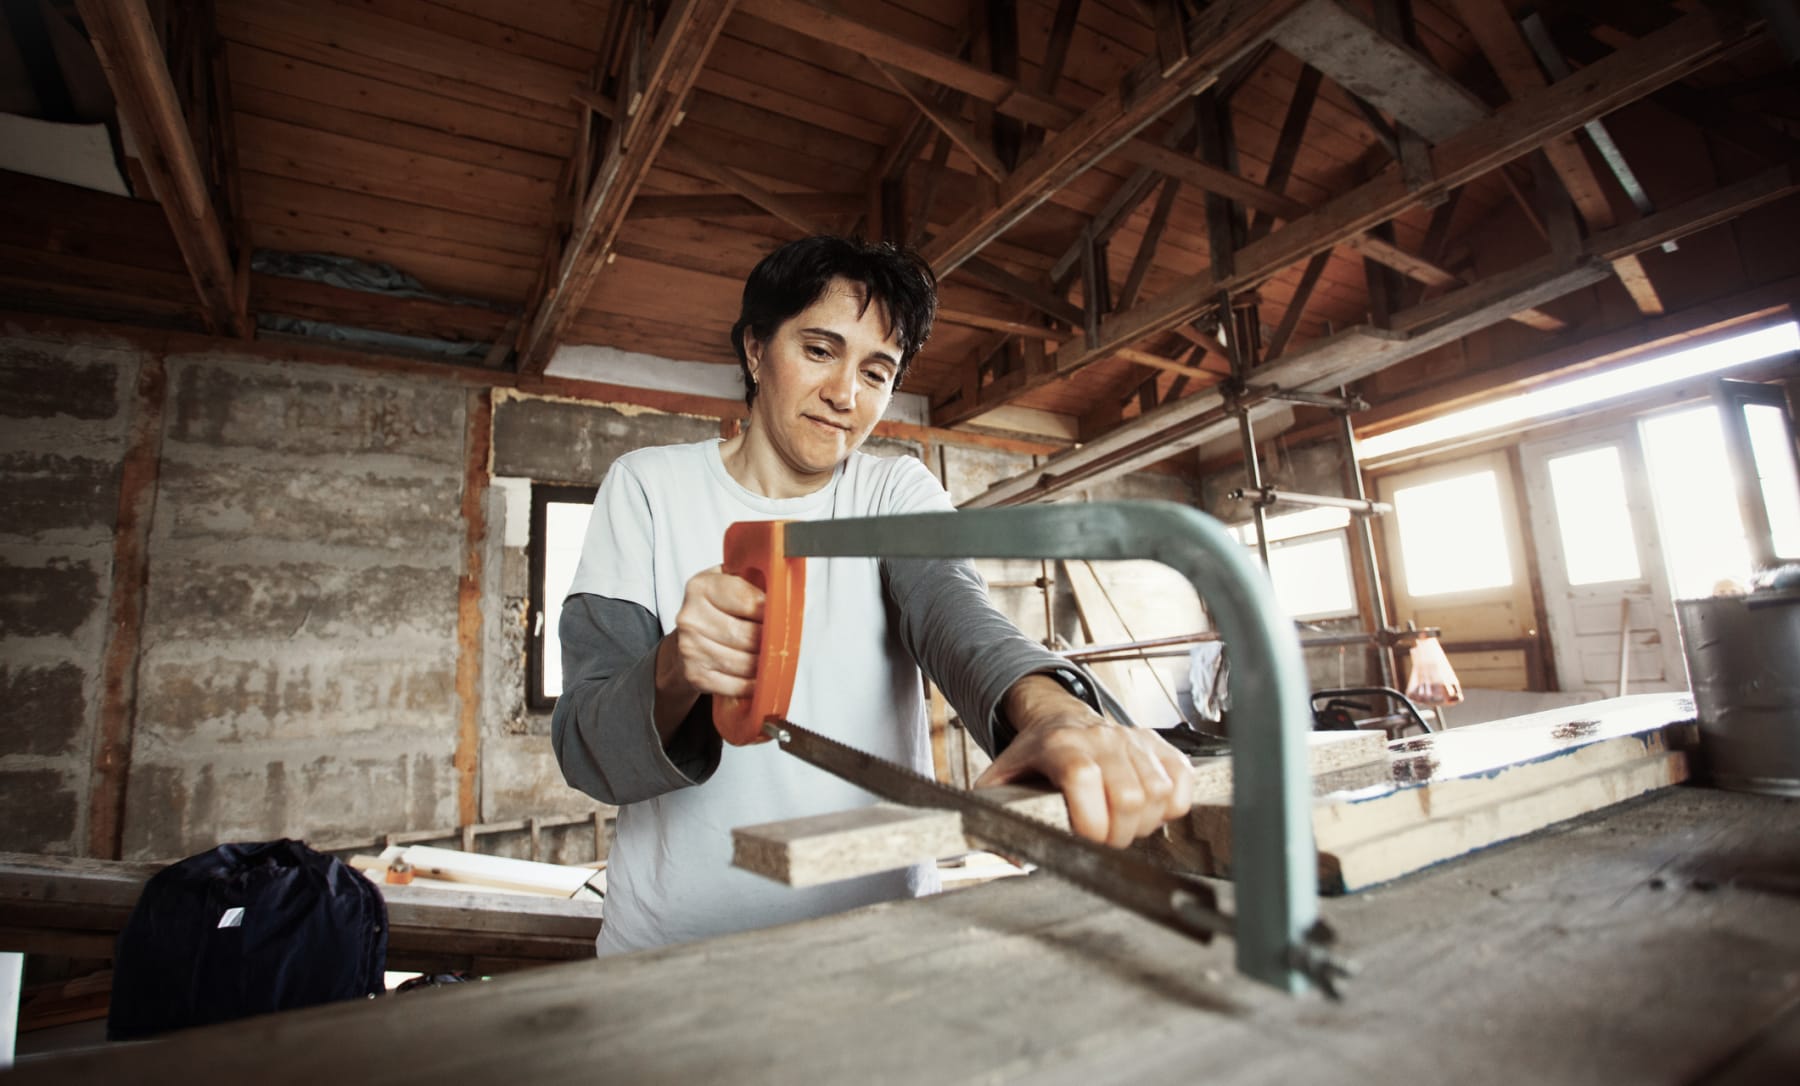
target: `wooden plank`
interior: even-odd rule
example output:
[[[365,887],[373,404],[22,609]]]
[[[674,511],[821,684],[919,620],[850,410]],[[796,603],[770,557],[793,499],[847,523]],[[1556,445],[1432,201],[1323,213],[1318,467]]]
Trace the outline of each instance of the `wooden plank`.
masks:
[[[520,113],[567,124],[573,121],[569,95],[581,78],[576,71],[530,56],[507,53],[497,48],[370,10],[367,5],[334,4],[324,7],[287,0],[225,0],[220,5],[221,28],[234,38],[250,36],[240,29],[248,25],[314,43],[313,56],[334,57],[348,55],[465,84],[521,100]]]
[[[331,22],[309,8],[260,0],[226,0],[218,6],[217,17],[220,33],[233,42],[242,42],[287,57],[303,60],[327,69],[340,70],[487,110],[518,116],[521,123],[569,129],[575,120],[574,109],[567,96],[578,82],[572,74],[556,77],[563,89],[561,98],[529,97],[470,79],[467,72],[434,59],[428,67],[414,66],[394,54],[386,40],[333,34]]]
[[[352,112],[253,86],[243,86],[236,93],[234,101],[239,112],[401,150],[413,151],[440,159],[474,165],[544,181],[556,181],[562,164],[551,156],[448,134],[433,127]]]
[[[1374,105],[1433,143],[1440,143],[1484,119],[1488,111],[1474,95],[1438,70],[1428,58],[1406,45],[1386,36],[1336,0],[1314,0],[1272,35],[1278,45],[1329,76],[1342,87]]]
[[[731,0],[677,0],[665,13],[657,35],[652,69],[660,73],[650,100],[632,121],[632,138],[629,144],[609,148],[544,296],[534,302],[529,328],[521,343],[520,370],[528,375],[542,375],[563,333],[603,265],[629,207],[666,138],[681,115],[683,101],[731,9]]]
[[[1685,695],[1642,695],[1470,726],[1391,744],[1390,783],[1373,789],[1363,780],[1315,799],[1314,830],[1323,890],[1333,893],[1352,892],[1686,779],[1685,749],[1697,741],[1691,721],[1692,703]],[[1171,833],[1170,854],[1208,874],[1226,874],[1231,863],[1230,804],[1199,802],[1189,820]]]
[[[627,217],[629,221],[670,218],[723,219],[771,216],[772,212],[737,194],[714,195],[643,195],[634,200]],[[782,200],[798,213],[810,219],[858,214],[866,202],[862,195],[853,193],[783,193]]]
[[[236,279],[222,216],[214,204],[204,164],[200,161],[153,22],[143,0],[81,0],[78,6],[112,90],[122,122],[129,127],[153,192],[165,211],[211,328],[240,336],[247,334],[233,289]]]
[[[235,89],[253,88],[309,101],[338,110],[434,129],[469,140],[539,155],[556,156],[568,147],[568,126],[526,117],[497,108],[458,100],[448,109],[446,99],[431,88],[405,85],[402,75],[386,71],[387,80],[354,68],[339,67],[266,49],[259,40],[232,40],[226,44]]]

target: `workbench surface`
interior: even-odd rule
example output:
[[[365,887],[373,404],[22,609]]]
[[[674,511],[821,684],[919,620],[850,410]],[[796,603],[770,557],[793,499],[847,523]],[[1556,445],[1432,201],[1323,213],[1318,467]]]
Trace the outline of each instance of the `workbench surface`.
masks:
[[[1324,906],[1346,952],[1362,966],[1344,1004],[1285,997],[1234,974],[1229,940],[1204,948],[1047,878],[1016,879],[789,927],[616,959],[550,966],[486,982],[279,1015],[22,1067],[9,1082],[376,1081],[462,1082],[685,1081],[882,1082],[999,1081],[1284,1083],[1450,1081],[1455,1083],[1800,1082],[1800,801],[1679,787]]]

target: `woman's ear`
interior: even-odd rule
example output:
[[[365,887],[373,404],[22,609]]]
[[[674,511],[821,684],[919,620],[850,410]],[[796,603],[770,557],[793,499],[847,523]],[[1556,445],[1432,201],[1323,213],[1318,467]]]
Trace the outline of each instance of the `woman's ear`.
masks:
[[[763,345],[750,328],[746,327],[742,334],[743,347],[750,378],[753,383],[758,379],[758,373],[762,363]]]

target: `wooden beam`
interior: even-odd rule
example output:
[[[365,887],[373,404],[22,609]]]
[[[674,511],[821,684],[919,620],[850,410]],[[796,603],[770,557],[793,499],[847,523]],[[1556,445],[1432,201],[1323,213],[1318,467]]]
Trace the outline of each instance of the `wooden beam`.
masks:
[[[1084,320],[1083,311],[1050,291],[979,258],[972,258],[963,269],[971,278],[1027,304],[1051,317],[1075,327],[1082,327]]]
[[[627,216],[628,221],[671,218],[712,219],[720,218],[765,217],[772,213],[737,194],[701,194],[697,195],[643,195],[634,200]],[[866,204],[866,197],[856,193],[786,193],[781,195],[786,204],[810,218],[824,219],[860,213]]]
[[[1145,278],[1152,264],[1180,189],[1180,180],[1171,178],[1164,182],[1130,269],[1115,302],[1116,308],[1128,308],[1135,304]]]
[[[121,121],[130,130],[151,188],[164,211],[198,295],[209,329],[240,336],[248,331],[235,294],[237,280],[221,214],[217,208],[165,60],[156,29],[143,0],[78,0],[78,7],[110,84]]]
[[[1587,239],[1577,264],[1571,265],[1554,253],[1396,314],[1393,330],[1385,332],[1363,326],[1349,329],[1262,368],[1256,383],[1291,389],[1327,391],[1444,345],[1517,312],[1602,280],[1613,260],[1717,224],[1800,189],[1800,171],[1786,165]],[[988,507],[1042,499],[1064,490],[1137,469],[1204,443],[1236,424],[1218,393],[1204,392],[1153,411],[1021,475],[995,484],[963,507]],[[1253,420],[1274,410],[1275,400],[1251,406]]]
[[[646,101],[633,116],[612,123],[607,151],[543,294],[536,299],[520,355],[520,372],[541,376],[570,322],[581,307],[608,254],[636,194],[667,137],[682,114],[683,103],[732,7],[732,0],[673,0],[662,19],[650,59]]]
[[[671,135],[665,139],[664,158],[682,169],[709,177],[779,219],[793,226],[804,235],[823,232],[823,225],[805,209],[787,199],[785,195],[771,192],[743,173],[717,160],[700,149],[688,145],[678,137]]]
[[[1254,46],[1298,4],[1298,0],[1275,0],[1261,4],[1245,0],[1225,0],[1206,9],[1189,26],[1189,56],[1169,75],[1154,75],[1155,60],[1142,61],[1120,84],[1044,145],[1000,186],[994,199],[981,201],[922,249],[922,255],[943,276],[956,268],[1051,197],[1057,191],[1107,155],[1174,104],[1210,85],[1233,59]]]
[[[1433,149],[1433,188],[1446,192],[1527,153],[1555,136],[1649,93],[1702,66],[1744,39],[1747,30],[1702,10],[1586,68],[1581,80],[1554,84],[1532,98],[1522,100]],[[1067,373],[1109,356],[1115,349],[1170,329],[1206,310],[1222,289],[1236,291],[1256,285],[1287,266],[1345,242],[1416,203],[1422,194],[1408,190],[1397,169],[1392,168],[1240,251],[1234,276],[1223,282],[1206,272],[1192,277],[1165,294],[1110,318],[1102,328],[1102,343],[1096,348],[1058,352],[1058,372]]]
[[[489,389],[468,392],[465,409],[465,461],[460,513],[465,531],[459,587],[457,651],[455,685],[458,707],[458,732],[453,758],[458,784],[458,821],[463,826],[480,822],[478,775],[481,757],[481,734],[482,612],[484,563],[487,546],[486,500],[489,486],[489,465],[492,442],[493,399]]]
[[[1541,90],[1548,82],[1530,47],[1502,0],[1452,0],[1453,7],[1513,99],[1524,98]],[[1592,232],[1613,227],[1616,218],[1601,181],[1591,165],[1574,132],[1552,138],[1542,147],[1557,177]],[[1651,316],[1664,312],[1662,302],[1640,259],[1634,254],[1614,264],[1615,271],[1641,312]]]
[[[1294,94],[1290,100],[1263,185],[1275,194],[1285,192],[1323,77],[1319,70],[1303,63],[1302,70],[1296,82]],[[1248,240],[1255,240],[1265,235],[1274,223],[1276,215],[1260,212],[1252,222]]]
[[[1288,306],[1265,348],[1264,364],[1274,361],[1282,355],[1295,329],[1331,255],[1331,250],[1326,250],[1310,258]]]
[[[934,99],[934,88],[923,85],[917,78],[872,58],[868,58],[868,63],[912,103],[928,121],[947,137],[985,173],[996,181],[1003,181],[1009,171],[993,147],[979,137],[972,126],[940,106]]]
[[[1312,0],[1292,19],[1286,22],[1273,34],[1274,42],[1433,143],[1440,143],[1484,119],[1487,110],[1475,96],[1437,69],[1428,58],[1406,44],[1386,36],[1337,0]]]
[[[85,851],[93,858],[116,859],[122,857],[126,793],[129,780],[137,706],[138,672],[147,581],[149,539],[159,483],[167,386],[166,366],[161,353],[151,353],[140,363],[129,426],[129,440],[120,471],[117,518],[113,536],[111,589],[108,596],[106,637],[102,660],[98,734],[93,747],[92,777],[88,789],[88,833]]]

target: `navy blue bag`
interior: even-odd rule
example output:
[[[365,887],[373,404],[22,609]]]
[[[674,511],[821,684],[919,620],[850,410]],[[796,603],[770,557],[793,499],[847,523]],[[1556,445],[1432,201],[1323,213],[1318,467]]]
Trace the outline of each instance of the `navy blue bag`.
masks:
[[[223,845],[165,868],[147,882],[117,943],[107,1035],[110,1040],[123,1040],[264,1013],[383,993],[387,935],[386,904],[378,888],[346,865],[295,840]]]

